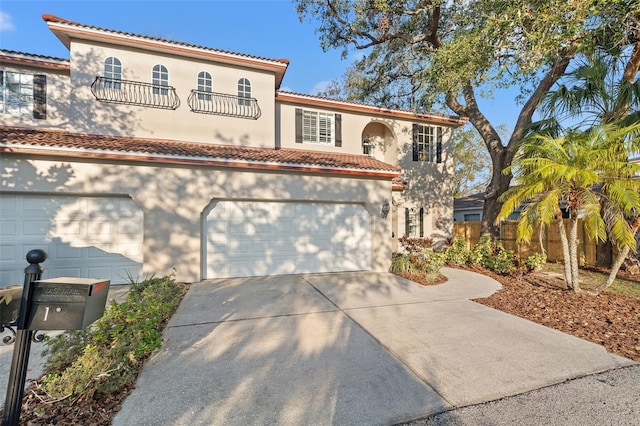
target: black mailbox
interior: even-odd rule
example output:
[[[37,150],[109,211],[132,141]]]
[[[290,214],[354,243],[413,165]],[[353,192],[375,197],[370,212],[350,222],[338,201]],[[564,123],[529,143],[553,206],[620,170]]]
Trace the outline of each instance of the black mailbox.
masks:
[[[32,289],[32,300],[29,317],[27,324],[27,329],[34,330],[78,330],[83,329],[102,316],[105,308],[110,280],[63,277],[44,280],[34,281]]]
[[[0,324],[5,325],[10,324],[17,320],[20,308],[23,288],[19,286],[11,286],[7,288],[0,289]]]

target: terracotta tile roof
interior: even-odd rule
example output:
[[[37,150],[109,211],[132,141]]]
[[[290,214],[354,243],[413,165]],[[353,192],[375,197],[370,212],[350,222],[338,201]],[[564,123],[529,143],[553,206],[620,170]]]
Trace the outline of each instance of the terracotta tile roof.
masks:
[[[44,55],[30,53],[24,52],[5,49],[0,49],[0,55],[10,57],[25,58],[44,61],[49,61],[60,62],[64,63],[69,64],[69,59]]]
[[[334,171],[368,175],[373,174],[392,177],[399,175],[401,169],[365,155],[348,154],[283,148],[276,149],[188,142],[160,139],[151,139],[117,136],[94,135],[57,130],[49,130],[4,126],[0,126],[0,152],[35,153],[93,158],[106,158],[161,162],[172,162],[198,164],[217,166],[267,168],[328,172]]]
[[[151,41],[166,43],[192,48],[210,51],[259,60],[277,62],[288,65],[290,60],[281,58],[277,59],[263,57],[211,48],[199,45],[156,37],[108,29],[90,25],[81,24],[74,21],[65,19],[51,14],[43,14],[42,19],[46,22],[58,23],[72,26],[84,28],[116,34],[128,37],[133,37],[145,39]]]
[[[430,121],[437,121],[446,122],[455,125],[463,125],[469,120],[465,117],[435,112],[422,113],[411,110],[391,108],[354,101],[337,99],[314,95],[305,94],[281,90],[276,91],[276,99],[298,102],[316,103],[340,108],[361,110],[388,115],[397,115],[409,118]]]

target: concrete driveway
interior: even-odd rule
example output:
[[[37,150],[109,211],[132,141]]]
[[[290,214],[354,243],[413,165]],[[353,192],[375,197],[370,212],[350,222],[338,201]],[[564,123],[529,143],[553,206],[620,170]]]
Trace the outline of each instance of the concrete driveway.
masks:
[[[427,288],[387,273],[362,272],[212,280],[192,285],[164,334],[166,344],[149,360],[134,390],[115,419],[113,425],[182,425],[315,424],[392,424],[475,403],[488,401],[633,363],[629,360],[612,355],[599,346],[475,303],[468,299],[490,295],[501,287],[496,281],[475,273],[444,268],[448,283]]]

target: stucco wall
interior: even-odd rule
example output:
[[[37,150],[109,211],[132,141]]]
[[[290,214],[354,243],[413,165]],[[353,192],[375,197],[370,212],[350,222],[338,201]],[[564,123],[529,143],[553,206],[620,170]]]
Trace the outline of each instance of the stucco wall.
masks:
[[[275,134],[274,96],[275,90],[275,74],[267,72],[172,55],[162,52],[152,52],[138,49],[75,41],[71,50],[71,121],[75,129],[82,132],[178,140],[222,144],[273,147]],[[148,83],[152,83],[152,69],[154,65],[165,65],[169,74],[169,85],[174,87],[182,104],[175,110],[167,110],[138,106],[122,105],[97,101],[89,89],[96,76],[103,76],[104,59],[116,56],[122,63],[122,79]],[[236,96],[238,79],[246,78],[251,82],[252,96],[257,99],[262,114],[257,120],[191,112],[187,101],[191,90],[197,88],[197,76],[202,70],[211,74],[213,82],[212,91]]]
[[[18,67],[8,64],[0,63],[0,70],[11,72],[16,72],[35,75],[42,74],[46,75],[47,92],[46,119],[34,119],[32,115],[28,117],[16,117],[9,114],[0,114],[0,121],[2,125],[28,127],[69,129],[69,72],[66,70],[58,70],[44,69],[40,67],[31,67],[27,65],[21,65]]]
[[[2,175],[1,190],[11,192],[92,195],[127,194],[142,208],[144,215],[144,261],[143,272],[159,274],[169,273],[175,267],[178,280],[191,282],[201,280],[202,243],[201,238],[202,214],[213,199],[319,201],[362,203],[371,215],[372,247],[372,268],[377,271],[387,271],[390,264],[392,242],[388,237],[391,233],[391,218],[381,219],[380,212],[383,200],[391,198],[391,185],[389,180],[360,179],[351,177],[268,172],[234,171],[201,167],[172,167],[126,163],[86,163],[71,159],[58,161],[14,155],[3,155],[0,160]]]
[[[297,104],[286,102],[277,102],[278,116],[278,136],[276,144],[283,148],[314,150],[326,152],[337,152],[351,154],[362,154],[362,141],[368,129],[372,135],[379,137],[374,153],[375,158],[397,165],[397,160],[393,160],[393,154],[389,155],[395,147],[407,145],[411,148],[412,138],[412,122],[405,120],[384,118],[362,113],[352,112],[332,108],[313,105]],[[313,111],[339,113],[342,121],[342,147],[327,144],[295,143],[295,112],[296,108]]]

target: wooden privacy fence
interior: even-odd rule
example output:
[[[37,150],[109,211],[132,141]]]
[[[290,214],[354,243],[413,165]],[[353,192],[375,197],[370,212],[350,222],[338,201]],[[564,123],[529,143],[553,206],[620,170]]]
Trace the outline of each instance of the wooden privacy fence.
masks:
[[[530,255],[537,252],[542,253],[539,235],[539,228],[535,229],[531,239],[531,243],[527,245],[522,244],[520,245],[516,243],[518,221],[503,221],[500,228],[500,239],[503,245],[507,249],[512,250],[522,258],[525,258]],[[562,247],[560,237],[559,228],[557,224],[553,225],[545,229],[542,244],[546,253],[548,261],[563,261]],[[460,237],[464,239],[469,249],[473,247],[480,239],[481,222],[470,221],[472,222],[454,222],[454,237]],[[578,227],[579,249],[581,261],[585,266],[594,266],[596,263],[596,245],[594,241],[586,237],[583,226],[580,220]],[[565,219],[564,223],[565,227],[569,228],[569,221]]]

